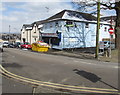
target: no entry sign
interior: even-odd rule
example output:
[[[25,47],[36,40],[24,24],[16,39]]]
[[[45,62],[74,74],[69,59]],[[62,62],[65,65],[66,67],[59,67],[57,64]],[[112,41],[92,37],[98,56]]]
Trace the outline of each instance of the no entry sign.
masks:
[[[114,32],[114,29],[113,28],[109,28],[109,31],[107,31],[111,34],[115,33]]]

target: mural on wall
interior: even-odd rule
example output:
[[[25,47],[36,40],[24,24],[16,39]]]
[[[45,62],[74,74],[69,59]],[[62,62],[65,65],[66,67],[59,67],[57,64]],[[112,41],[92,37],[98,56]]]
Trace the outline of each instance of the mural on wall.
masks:
[[[63,42],[64,40],[63,45],[64,43],[63,47],[66,48],[74,47],[72,48],[81,47],[92,47],[90,46],[94,47],[96,45],[92,43],[95,43],[95,39],[94,41],[95,37],[95,31],[94,33],[96,25],[94,24],[90,25],[90,22],[89,24],[84,22],[72,22],[74,23],[70,23],[72,24],[68,26],[65,26],[63,31],[66,31],[64,32],[63,33]],[[94,35],[94,39],[93,37]]]

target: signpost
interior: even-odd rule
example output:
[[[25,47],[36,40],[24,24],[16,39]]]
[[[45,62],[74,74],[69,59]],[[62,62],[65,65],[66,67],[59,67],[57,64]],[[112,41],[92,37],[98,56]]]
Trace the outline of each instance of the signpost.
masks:
[[[109,56],[111,59],[111,36],[114,32],[114,29],[112,27],[108,29],[110,30],[108,31],[110,35],[110,48],[108,48],[109,52]]]
[[[114,29],[113,28],[109,28],[109,32],[111,36],[114,32]]]

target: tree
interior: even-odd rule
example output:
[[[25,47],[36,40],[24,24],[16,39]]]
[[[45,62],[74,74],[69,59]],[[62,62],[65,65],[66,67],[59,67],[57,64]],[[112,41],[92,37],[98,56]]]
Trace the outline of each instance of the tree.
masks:
[[[101,5],[101,9],[111,9],[109,10],[114,9],[116,12],[116,18],[115,33],[115,40],[116,48],[120,48],[120,1],[118,0],[113,1],[115,0],[101,0],[100,5]],[[72,3],[76,6],[78,10],[83,12],[88,11],[92,10],[91,11],[91,14],[94,14],[98,11],[94,10],[98,8],[96,8],[97,6],[97,0],[74,0]]]

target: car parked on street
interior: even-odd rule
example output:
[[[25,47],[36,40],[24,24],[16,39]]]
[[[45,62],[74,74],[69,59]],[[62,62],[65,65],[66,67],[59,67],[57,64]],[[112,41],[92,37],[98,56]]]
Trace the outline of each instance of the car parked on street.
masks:
[[[100,44],[103,43],[104,49],[107,49],[111,47],[111,49],[115,49],[115,43],[114,43],[110,41],[101,41]]]
[[[24,49],[22,48],[27,49],[31,49],[32,47],[30,43],[26,42],[25,42],[21,44],[21,49]]]
[[[3,42],[3,47],[8,47],[9,43],[10,42]]]
[[[9,43],[8,46],[8,48],[15,48],[15,45],[13,43]]]
[[[17,42],[14,44],[15,48],[21,48],[21,43],[19,42]]]

